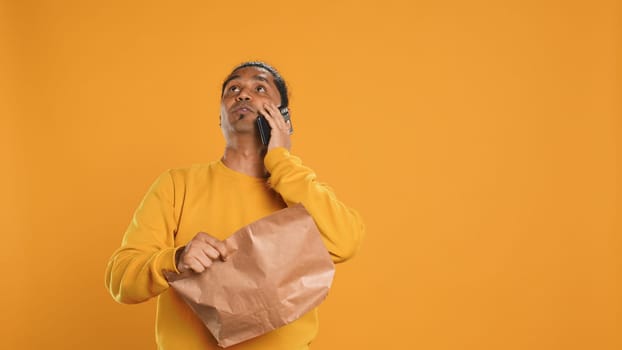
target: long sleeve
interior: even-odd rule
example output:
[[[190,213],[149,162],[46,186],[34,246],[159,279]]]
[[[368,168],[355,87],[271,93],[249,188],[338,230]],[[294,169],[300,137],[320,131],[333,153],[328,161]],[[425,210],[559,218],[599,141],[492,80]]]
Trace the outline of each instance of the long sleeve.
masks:
[[[265,166],[270,173],[270,185],[281,195],[288,205],[301,203],[313,217],[322,235],[323,240],[334,262],[342,262],[350,258],[357,252],[364,233],[364,225],[358,213],[345,205],[337,199],[333,191],[326,185],[317,181],[315,173],[309,168],[303,165],[299,158],[291,154],[284,148],[274,148],[267,153],[264,159]]]
[[[170,173],[166,172],[157,179],[143,199],[126,231],[120,248],[114,252],[107,265],[105,283],[114,299],[121,303],[138,303],[149,299],[160,294],[169,287],[162,270],[177,271],[175,261],[174,235],[176,228],[176,223],[174,211],[174,186]]]

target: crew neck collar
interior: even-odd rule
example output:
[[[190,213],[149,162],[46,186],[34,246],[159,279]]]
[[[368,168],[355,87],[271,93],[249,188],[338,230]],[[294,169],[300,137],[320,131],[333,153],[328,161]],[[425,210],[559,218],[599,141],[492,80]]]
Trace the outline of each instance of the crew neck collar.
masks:
[[[256,177],[245,174],[234,170],[225,165],[222,159],[219,159],[216,163],[217,167],[225,174],[230,177],[232,177],[244,181],[262,183],[266,182],[268,178],[266,177]]]

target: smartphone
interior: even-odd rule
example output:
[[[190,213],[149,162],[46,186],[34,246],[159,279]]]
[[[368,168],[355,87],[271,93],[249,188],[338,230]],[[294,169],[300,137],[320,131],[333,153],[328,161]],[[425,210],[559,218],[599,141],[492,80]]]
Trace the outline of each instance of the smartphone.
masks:
[[[268,145],[270,139],[271,133],[271,128],[269,124],[263,115],[259,114],[256,120],[257,128],[258,128],[259,136],[263,145]],[[289,133],[292,134],[293,132],[293,128],[292,126],[288,108],[286,107],[278,107],[285,121],[290,121],[290,128]]]

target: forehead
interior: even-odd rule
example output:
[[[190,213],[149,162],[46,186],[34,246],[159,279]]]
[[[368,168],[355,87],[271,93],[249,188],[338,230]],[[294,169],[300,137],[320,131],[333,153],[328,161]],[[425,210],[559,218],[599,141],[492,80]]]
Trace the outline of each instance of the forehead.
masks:
[[[227,85],[230,81],[245,80],[262,81],[270,84],[275,85],[274,80],[272,74],[268,71],[262,68],[258,67],[244,67],[234,71],[228,76],[223,85]]]

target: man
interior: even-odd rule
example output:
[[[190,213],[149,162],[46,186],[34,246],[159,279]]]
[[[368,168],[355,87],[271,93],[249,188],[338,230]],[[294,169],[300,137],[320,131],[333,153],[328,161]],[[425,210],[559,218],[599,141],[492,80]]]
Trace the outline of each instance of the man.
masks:
[[[302,203],[316,223],[322,235],[322,239],[334,262],[343,262],[357,251],[364,229],[359,215],[338,200],[330,188],[317,181],[313,171],[301,163],[300,159],[290,153],[290,122],[285,121],[279,109],[288,106],[287,86],[275,69],[262,62],[247,62],[235,68],[223,83],[220,122],[226,145],[223,157],[218,161],[182,169],[168,170],[157,179],[144,198],[126,232],[121,246],[110,259],[106,271],[106,285],[115,300],[121,303],[138,303],[157,296],[156,338],[159,349],[170,350],[218,349],[216,342],[206,328],[192,311],[169,286],[162,271],[201,273],[219,260],[226,260],[228,252],[223,240],[240,228],[285,207]],[[292,323],[264,335],[237,345],[230,349],[251,349],[290,350],[307,349],[318,330],[317,308]],[[263,115],[271,127],[271,136],[268,145],[264,146],[259,138],[255,120],[259,114]]]

